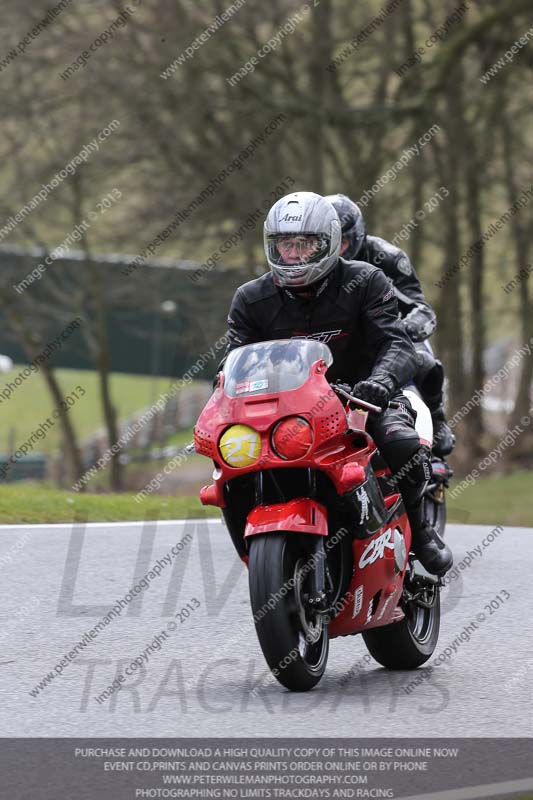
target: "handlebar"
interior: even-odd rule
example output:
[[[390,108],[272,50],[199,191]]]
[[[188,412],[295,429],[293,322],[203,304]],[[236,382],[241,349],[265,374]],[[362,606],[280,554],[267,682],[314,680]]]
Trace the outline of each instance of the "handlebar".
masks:
[[[356,405],[364,409],[369,411],[373,411],[377,413],[382,413],[384,409],[380,407],[357,398],[339,386],[332,383],[332,388],[339,394]]]
[[[376,413],[383,413],[386,409],[380,407],[358,398],[352,395],[338,384],[332,384],[332,389],[343,397],[356,405],[368,411],[372,411]],[[400,408],[400,403],[396,401],[390,401],[387,406],[389,408]]]

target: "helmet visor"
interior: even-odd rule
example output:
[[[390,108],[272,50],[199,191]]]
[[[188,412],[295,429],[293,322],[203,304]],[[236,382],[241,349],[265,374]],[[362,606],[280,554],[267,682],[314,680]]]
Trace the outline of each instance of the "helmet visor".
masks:
[[[264,237],[269,260],[273,264],[280,266],[295,267],[303,267],[317,263],[329,255],[330,249],[330,237],[325,234],[304,233],[292,234],[281,234],[269,234]]]

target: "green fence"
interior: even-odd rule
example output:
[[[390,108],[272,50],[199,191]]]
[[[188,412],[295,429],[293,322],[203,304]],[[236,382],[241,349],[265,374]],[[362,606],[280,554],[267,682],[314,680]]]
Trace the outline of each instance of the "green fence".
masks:
[[[150,262],[125,275],[132,260],[125,256],[109,256],[87,262],[80,254],[71,253],[68,258],[55,261],[39,279],[31,279],[46,255],[43,251],[8,250],[0,247],[0,274],[3,285],[13,289],[13,300],[22,308],[28,307],[28,326],[33,324],[32,303],[42,328],[43,347],[60,333],[61,320],[71,319],[79,314],[89,319],[95,312],[95,290],[97,302],[104,302],[109,334],[111,370],[131,373],[178,376],[184,372],[223,335],[226,325],[226,316],[234,289],[247,278],[234,270],[225,271],[221,266],[197,276],[201,265],[189,262]],[[88,369],[93,366],[83,333],[77,331],[52,358],[53,366]],[[26,363],[27,359],[19,343],[11,334],[0,309],[0,353],[10,356],[17,363]],[[67,297],[64,307],[58,300],[58,296]]]

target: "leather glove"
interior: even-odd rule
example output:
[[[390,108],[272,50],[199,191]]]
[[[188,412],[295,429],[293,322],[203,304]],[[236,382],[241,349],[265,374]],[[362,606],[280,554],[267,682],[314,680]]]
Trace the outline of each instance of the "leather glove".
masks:
[[[423,341],[429,337],[434,331],[436,326],[434,320],[430,319],[426,314],[423,314],[419,308],[415,308],[405,317],[401,321],[407,333],[412,341],[417,342]]]
[[[385,409],[392,394],[391,388],[378,380],[368,379],[370,380],[361,381],[355,384],[352,390],[352,395],[360,399]]]

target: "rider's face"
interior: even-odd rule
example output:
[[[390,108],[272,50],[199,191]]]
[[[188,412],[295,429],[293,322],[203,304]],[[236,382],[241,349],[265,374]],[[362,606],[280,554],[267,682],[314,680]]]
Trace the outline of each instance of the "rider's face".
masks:
[[[288,236],[277,240],[276,245],[279,252],[285,264],[298,264],[305,263],[320,249],[320,238],[312,236]]]
[[[341,256],[345,253],[349,246],[349,241],[348,237],[343,236],[342,239],[340,253]]]

